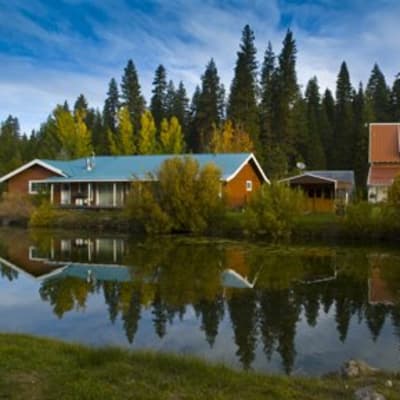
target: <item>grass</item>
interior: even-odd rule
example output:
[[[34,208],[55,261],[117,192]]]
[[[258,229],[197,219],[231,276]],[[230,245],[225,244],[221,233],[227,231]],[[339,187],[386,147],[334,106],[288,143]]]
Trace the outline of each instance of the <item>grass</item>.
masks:
[[[400,387],[400,377],[396,375],[379,375],[363,380],[344,380],[336,375],[326,378],[295,378],[234,371],[221,365],[210,365],[197,359],[146,352],[132,352],[115,348],[107,348],[97,349],[45,339],[41,339],[23,335],[0,334],[0,399],[45,399],[111,400],[116,399],[166,399],[170,400],[197,399],[217,400],[228,399],[265,399],[284,400],[341,399],[353,399],[355,389],[366,384],[371,384],[389,399],[397,399]],[[389,377],[393,382],[393,388],[385,388],[384,383]]]

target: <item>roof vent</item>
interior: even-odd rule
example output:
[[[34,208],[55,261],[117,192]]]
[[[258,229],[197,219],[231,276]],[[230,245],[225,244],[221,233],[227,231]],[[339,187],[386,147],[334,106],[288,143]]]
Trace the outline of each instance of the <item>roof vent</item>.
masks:
[[[91,157],[86,158],[86,169],[87,171],[91,171],[95,166],[95,154],[93,151]]]

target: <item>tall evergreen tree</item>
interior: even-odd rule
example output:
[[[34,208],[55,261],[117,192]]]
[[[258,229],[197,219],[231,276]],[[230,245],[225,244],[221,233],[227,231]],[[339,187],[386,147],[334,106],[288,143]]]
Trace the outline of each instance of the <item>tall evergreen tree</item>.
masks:
[[[268,155],[266,148],[270,149],[273,145],[275,141],[275,138],[272,131],[273,103],[274,99],[274,84],[275,62],[275,56],[273,52],[271,43],[268,41],[268,46],[265,52],[261,75],[261,97],[260,110],[261,126],[260,141],[263,149],[262,154]]]
[[[122,77],[121,90],[122,105],[126,106],[130,113],[135,132],[139,130],[141,116],[145,109],[145,100],[141,93],[141,89],[136,68],[132,60],[129,60],[124,70],[124,73]]]
[[[307,147],[305,155],[305,162],[309,169],[326,169],[326,162],[325,155],[321,141],[321,109],[319,88],[317,78],[315,77],[308,82],[305,93],[306,107],[307,137]]]
[[[398,74],[397,74],[392,87],[390,99],[391,113],[391,120],[396,122],[400,122],[400,73]]]
[[[296,68],[296,56],[297,50],[295,40],[292,32],[288,30],[283,41],[283,46],[278,58],[278,66],[276,72],[273,77],[275,79],[276,91],[276,95],[274,99],[274,109],[275,107],[272,129],[278,136],[278,140],[288,159],[291,165],[298,159],[296,148],[296,142],[298,138],[294,109],[300,95],[297,81]],[[299,106],[302,106],[300,101]]]
[[[323,96],[322,100],[320,124],[321,128],[321,139],[326,159],[326,164],[328,169],[333,169],[334,161],[334,135],[335,113],[335,101],[333,97],[332,92],[328,89],[326,89]]]
[[[255,39],[254,34],[249,25],[246,25],[242,32],[242,37],[239,51],[237,53],[237,59],[228,104],[227,117],[231,119],[236,126],[239,126],[250,134],[254,143],[259,147],[259,125],[257,99],[256,100],[257,92],[257,71],[256,48],[254,43]]]
[[[189,115],[189,101],[185,87],[182,81],[180,81],[174,97],[172,109],[172,116],[176,116],[182,128],[185,135],[188,127],[189,119],[188,121]]]
[[[391,120],[390,111],[390,91],[386,83],[385,78],[379,67],[376,63],[372,70],[366,89],[365,93],[367,101],[371,104],[371,107],[374,114],[374,118],[376,122],[388,122]]]
[[[166,71],[163,65],[159,65],[155,72],[155,76],[153,82],[153,89],[152,91],[153,95],[151,99],[150,110],[154,118],[157,128],[159,128],[161,123],[162,119],[166,117],[166,98],[167,90]]]
[[[334,154],[332,167],[336,169],[352,169],[353,165],[353,154],[355,142],[353,127],[352,96],[353,92],[349,74],[345,61],[341,65],[337,80],[336,93],[335,131],[334,136]]]
[[[208,149],[211,138],[213,125],[219,125],[223,119],[224,113],[224,89],[219,79],[217,68],[213,59],[207,64],[204,74],[202,76],[202,82],[201,91],[199,95],[195,116],[195,127],[200,140],[200,146],[199,151],[205,151]]]
[[[368,171],[368,146],[369,140],[368,123],[373,121],[373,114],[370,103],[366,102],[362,85],[360,82],[359,88],[353,99],[354,127],[355,146],[354,159],[354,166],[356,185],[358,189],[365,191]]]
[[[87,114],[88,110],[88,103],[84,95],[82,94],[80,94],[74,104],[74,113],[75,113],[79,110],[83,112],[85,113],[83,114]]]
[[[201,143],[200,138],[197,131],[196,122],[196,117],[197,111],[199,107],[199,102],[201,91],[199,86],[196,86],[192,98],[189,111],[189,125],[186,142],[188,146],[188,150],[194,152],[199,152]]]
[[[109,83],[107,95],[104,105],[103,112],[103,122],[105,130],[111,130],[114,134],[116,131],[118,120],[118,111],[120,107],[120,104],[118,86],[116,81],[113,77]]]
[[[17,118],[9,115],[5,121],[1,123],[0,130],[0,175],[3,175],[11,170],[16,168],[22,164],[22,156],[21,156],[19,143],[20,139],[20,130],[19,123]]]

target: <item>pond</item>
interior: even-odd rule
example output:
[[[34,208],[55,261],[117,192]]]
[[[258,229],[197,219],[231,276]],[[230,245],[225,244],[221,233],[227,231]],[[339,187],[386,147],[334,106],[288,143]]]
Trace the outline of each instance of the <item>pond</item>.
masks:
[[[0,332],[19,332],[51,337],[93,345],[114,345],[137,349],[147,349],[193,355],[234,367],[279,373],[317,375],[336,370],[348,358],[360,358],[375,366],[398,371],[400,363],[400,251],[388,248],[328,246],[271,246],[266,244],[176,237],[141,238],[64,232],[32,231],[7,229],[0,231]]]

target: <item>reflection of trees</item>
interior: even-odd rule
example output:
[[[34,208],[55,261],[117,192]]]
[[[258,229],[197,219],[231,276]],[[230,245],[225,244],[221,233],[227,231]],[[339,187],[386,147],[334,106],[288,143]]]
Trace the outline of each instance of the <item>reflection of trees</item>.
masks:
[[[234,332],[235,342],[238,348],[236,353],[244,368],[246,369],[250,368],[255,356],[255,350],[257,335],[257,310],[256,295],[255,291],[247,289],[240,292],[233,292],[230,299],[227,300],[232,326]]]
[[[259,314],[261,334],[264,346],[264,352],[269,360],[275,350],[280,354],[285,372],[289,374],[291,372],[296,354],[294,341],[296,332],[296,324],[299,318],[300,309],[300,303],[296,303],[296,298],[291,290],[286,289],[280,290],[270,290],[264,289],[260,295],[260,309]]]
[[[194,307],[196,311],[201,317],[201,328],[205,333],[207,342],[208,342],[211,348],[214,345],[215,339],[218,334],[218,330],[219,324],[223,319],[224,315],[224,302],[223,297],[219,295],[213,300],[202,300],[195,304]]]
[[[51,279],[44,281],[40,289],[40,293],[42,300],[49,301],[53,308],[53,312],[61,319],[65,313],[74,309],[84,309],[89,292],[93,292],[93,284],[87,282],[78,278],[68,277],[63,279]]]
[[[10,281],[12,281],[18,278],[18,272],[7,266],[0,263],[0,276]]]
[[[218,334],[221,321],[227,317],[225,306],[228,310],[238,357],[244,368],[250,368],[254,360],[257,341],[260,337],[266,357],[270,359],[274,353],[279,354],[286,374],[292,372],[296,356],[295,342],[297,323],[303,315],[310,328],[317,326],[320,314],[330,312],[335,321],[339,339],[344,342],[347,337],[350,324],[354,319],[364,321],[374,340],[378,338],[388,314],[400,341],[400,306],[370,304],[367,288],[369,264],[364,252],[358,251],[344,252],[338,256],[326,250],[321,253],[304,249],[287,249],[284,258],[279,250],[256,249],[247,252],[239,250],[236,243],[233,251],[227,251],[228,247],[161,239],[157,241],[146,241],[128,246],[123,264],[132,265],[132,282],[99,282],[93,284],[74,278],[54,279],[43,282],[40,292],[43,299],[51,304],[55,314],[61,318],[67,311],[85,307],[88,295],[96,290],[103,293],[112,324],[120,317],[128,342],[133,342],[138,329],[143,307],[150,311],[155,333],[161,338],[167,334],[168,324],[172,324],[176,317],[183,318],[187,309],[194,308],[207,342],[212,347]],[[256,275],[258,279],[254,290],[222,289],[219,276],[225,268],[236,268],[251,281]],[[384,257],[381,264],[383,280],[388,281],[388,288],[399,296],[400,274],[397,263],[390,264]],[[332,276],[332,257],[336,257],[336,262],[341,271],[335,280],[314,283],[319,278]],[[1,275],[12,273],[0,266]]]
[[[141,292],[139,288],[133,286],[128,303],[124,305],[122,312],[122,316],[123,324],[127,338],[129,343],[133,343],[134,338],[138,328],[138,324],[140,319],[141,313]]]

